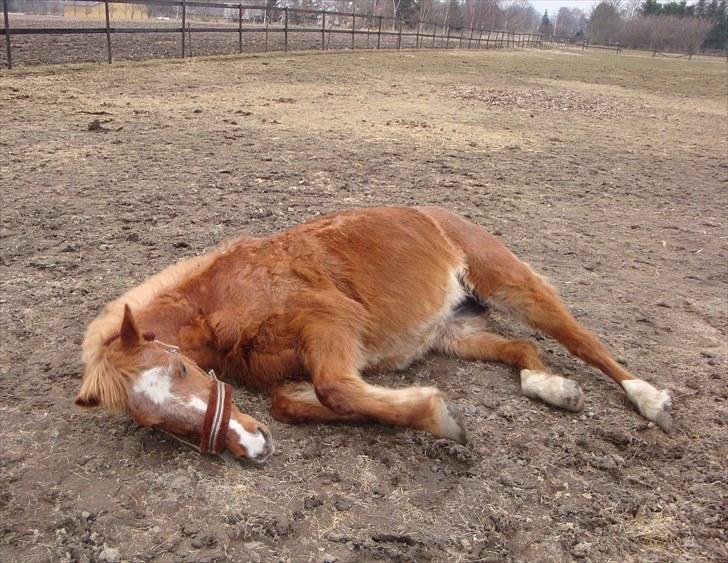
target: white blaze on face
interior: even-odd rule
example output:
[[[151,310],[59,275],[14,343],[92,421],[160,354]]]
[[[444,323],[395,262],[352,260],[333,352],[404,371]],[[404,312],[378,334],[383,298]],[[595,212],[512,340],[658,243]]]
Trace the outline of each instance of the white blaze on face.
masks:
[[[158,405],[162,405],[174,397],[171,392],[172,380],[168,368],[164,367],[155,367],[141,373],[134,386],[134,392],[142,394],[151,401]]]
[[[238,436],[240,443],[245,449],[248,457],[252,458],[256,458],[265,451],[266,441],[264,435],[258,430],[254,433],[247,432],[238,421],[231,419],[228,427],[235,432]]]
[[[229,429],[236,433],[238,437],[240,445],[244,447],[248,457],[255,458],[264,452],[266,445],[266,440],[264,435],[259,430],[254,433],[246,431],[240,423],[232,417],[229,422]],[[197,397],[192,397],[187,403],[188,406],[197,410],[203,413],[207,411],[207,405],[204,401]]]

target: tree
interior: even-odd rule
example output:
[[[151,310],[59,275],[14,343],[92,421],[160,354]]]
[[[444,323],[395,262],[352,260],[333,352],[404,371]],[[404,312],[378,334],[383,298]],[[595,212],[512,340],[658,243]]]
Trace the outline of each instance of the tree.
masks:
[[[451,26],[454,29],[461,29],[463,26],[463,16],[459,1],[457,0],[449,0],[447,11],[447,19],[446,24]]]
[[[396,9],[396,17],[407,24],[412,25],[417,21],[418,8],[416,0],[399,0]]]
[[[539,27],[539,33],[547,36],[551,36],[554,32],[554,28],[548,16],[548,10],[545,10],[544,14],[542,18],[541,23]]]
[[[578,8],[573,8],[561,7],[557,15],[554,25],[554,34],[560,36],[567,36],[571,37],[576,36],[579,31],[583,30],[586,24],[586,17],[583,11]]]
[[[713,25],[705,40],[704,44],[704,48],[725,50],[728,47],[728,9],[726,4],[726,0],[722,0],[719,4],[717,0],[713,0],[707,7],[705,13]]]
[[[611,3],[605,2],[600,2],[592,13],[587,26],[587,33],[590,40],[595,43],[613,43],[618,41],[622,27],[622,22],[619,14],[616,8]]]

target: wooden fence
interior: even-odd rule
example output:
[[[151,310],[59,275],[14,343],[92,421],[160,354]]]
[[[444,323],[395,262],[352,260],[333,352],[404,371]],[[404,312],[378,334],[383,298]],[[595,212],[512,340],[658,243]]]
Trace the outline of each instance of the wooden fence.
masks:
[[[289,33],[320,33],[320,50],[329,49],[331,34],[351,34],[351,49],[355,48],[357,36],[366,35],[367,48],[386,48],[381,39],[387,37],[396,49],[401,49],[403,39],[414,40],[415,48],[465,48],[469,49],[535,47],[543,46],[542,35],[535,33],[520,33],[479,28],[464,29],[428,21],[405,22],[400,19],[352,12],[300,9],[231,3],[203,2],[192,0],[79,0],[103,8],[105,27],[10,27],[7,3],[3,0],[4,26],[0,33],[5,36],[8,68],[12,68],[12,36],[27,35],[54,35],[105,34],[108,64],[113,62],[112,35],[117,34],[158,33],[174,33],[180,36],[180,57],[191,56],[191,33],[234,33],[238,35],[238,52],[243,53],[243,36],[247,33],[265,33],[265,51],[268,51],[268,33],[283,33],[283,50],[289,51]],[[159,7],[164,6],[177,9],[181,16],[181,25],[154,25],[154,20],[145,20],[153,24],[134,27],[111,25],[110,5],[130,4]],[[188,8],[218,8],[222,16],[232,22],[228,25],[215,25],[199,22],[193,28],[188,16]],[[244,14],[254,13],[261,14],[257,25],[243,25]],[[293,24],[293,19],[310,24]]]

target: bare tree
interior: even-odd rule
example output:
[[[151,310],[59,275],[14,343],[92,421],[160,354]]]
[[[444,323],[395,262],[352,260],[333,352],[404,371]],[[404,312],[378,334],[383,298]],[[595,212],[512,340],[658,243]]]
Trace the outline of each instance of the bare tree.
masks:
[[[697,52],[707,37],[713,25],[710,21],[698,18],[648,15],[649,16],[640,16],[626,22],[620,35],[620,41],[626,46],[634,48],[650,49],[656,51],[673,51],[693,53]]]
[[[575,36],[578,32],[583,31],[586,25],[586,15],[581,9],[575,8],[561,7],[555,20],[555,24],[554,34],[558,36]]]
[[[619,40],[622,29],[622,22],[618,10],[612,3],[604,1],[597,5],[592,13],[587,26],[587,31],[589,39],[595,43],[613,43]]]

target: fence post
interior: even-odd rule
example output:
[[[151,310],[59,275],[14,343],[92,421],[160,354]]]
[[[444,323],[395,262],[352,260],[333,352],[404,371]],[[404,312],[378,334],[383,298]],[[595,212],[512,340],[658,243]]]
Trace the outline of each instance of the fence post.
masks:
[[[351,42],[351,46],[352,52],[355,48],[355,19],[356,15],[355,11],[352,11],[352,27]]]
[[[416,32],[416,49],[419,49],[420,47],[420,25],[421,23],[418,18]]]
[[[107,53],[108,63],[111,64],[112,62],[112,53],[111,42],[110,23],[109,0],[104,0],[105,6],[106,35],[107,43]],[[7,4],[7,0],[4,0],[4,4]]]
[[[188,41],[189,57],[193,57],[192,45],[191,36],[191,24],[189,21],[187,24],[188,37]]]
[[[288,50],[288,9],[287,5],[284,9],[284,51],[287,52]]]
[[[326,11],[325,8],[322,12],[322,18],[321,39],[321,50],[325,50],[325,37],[326,15]]]
[[[382,20],[383,18],[380,14],[378,17],[379,22],[378,23],[377,47],[377,50],[381,49],[380,48],[380,43],[382,27]]]
[[[401,49],[402,29],[402,21],[401,19],[397,22],[399,23],[398,36],[397,48],[398,50]]]
[[[447,33],[446,48],[447,49],[449,49],[449,44],[451,31],[451,27],[448,23]]]
[[[471,48],[474,31],[474,30],[471,26],[470,33],[468,44],[468,49],[470,49]]]
[[[243,53],[242,52],[242,28],[243,10],[243,6],[242,1],[239,6],[239,23],[238,27],[239,41],[239,54]]]
[[[8,69],[12,69],[12,64],[11,47],[9,25],[9,18],[8,13],[7,0],[3,0],[4,25],[5,25],[6,50],[7,56],[7,63]]]
[[[265,15],[265,24],[264,45],[264,52],[268,52],[268,36],[269,32],[268,32],[270,20],[270,15],[267,9],[266,8]]]
[[[477,41],[477,49],[480,50],[481,48],[481,43],[483,31],[482,26],[481,29],[479,31],[479,35]]]
[[[181,26],[182,34],[182,39],[181,43],[182,53],[182,58],[185,59],[185,38],[186,16],[186,4],[185,0],[183,0],[182,7],[182,28]]]
[[[437,32],[437,24],[435,23],[433,28],[432,43],[431,47],[433,48],[435,47],[435,43]]]

